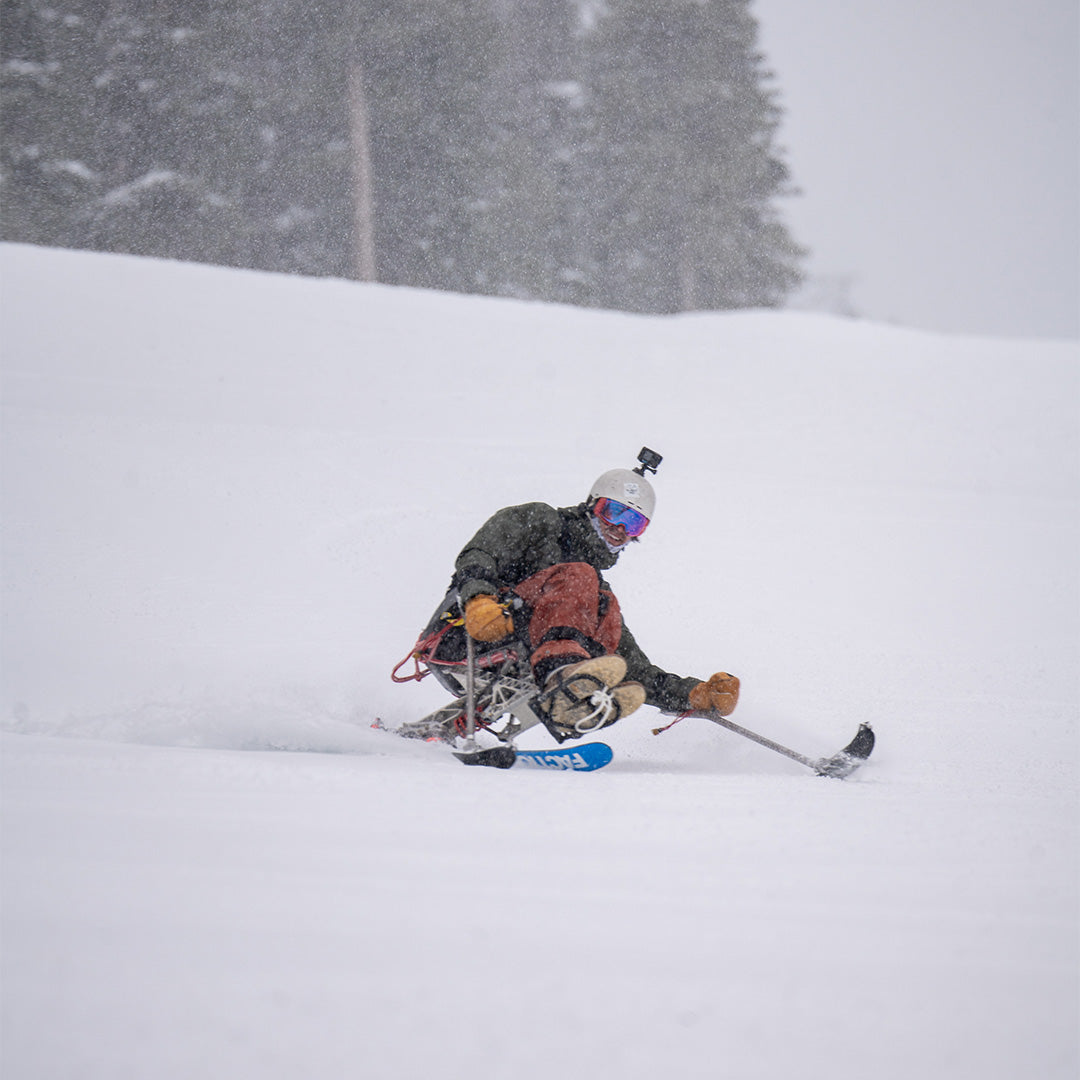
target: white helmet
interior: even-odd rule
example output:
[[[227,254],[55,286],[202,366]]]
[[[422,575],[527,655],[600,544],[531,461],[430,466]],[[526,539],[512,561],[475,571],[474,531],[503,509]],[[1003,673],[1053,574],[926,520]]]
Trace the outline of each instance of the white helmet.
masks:
[[[606,497],[637,510],[647,518],[652,519],[656,501],[654,489],[647,479],[636,471],[625,469],[615,469],[602,474],[593,484],[589,492],[588,501],[590,505],[597,499]]]

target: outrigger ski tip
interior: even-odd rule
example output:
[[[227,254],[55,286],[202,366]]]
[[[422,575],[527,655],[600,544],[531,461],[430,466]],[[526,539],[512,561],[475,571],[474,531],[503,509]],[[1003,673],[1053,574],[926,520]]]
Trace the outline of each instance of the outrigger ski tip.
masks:
[[[820,760],[814,768],[818,775],[841,779],[847,777],[864,763],[870,755],[875,745],[875,735],[870,725],[864,722],[860,724],[857,734],[847,746],[832,757]]]

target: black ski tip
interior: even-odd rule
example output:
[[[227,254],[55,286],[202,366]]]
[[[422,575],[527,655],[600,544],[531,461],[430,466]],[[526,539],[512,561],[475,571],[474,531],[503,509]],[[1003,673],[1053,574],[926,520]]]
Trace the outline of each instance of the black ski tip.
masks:
[[[870,725],[866,723],[861,723],[855,737],[841,752],[863,760],[869,757],[875,746],[875,735]]]
[[[512,746],[497,746],[487,749],[471,751],[452,751],[455,757],[467,765],[485,766],[503,769],[510,769],[516,763],[516,753]]]
[[[846,778],[863,764],[870,755],[875,745],[875,735],[869,724],[861,723],[856,735],[845,748],[830,758],[820,760],[814,768],[818,775],[841,779]]]

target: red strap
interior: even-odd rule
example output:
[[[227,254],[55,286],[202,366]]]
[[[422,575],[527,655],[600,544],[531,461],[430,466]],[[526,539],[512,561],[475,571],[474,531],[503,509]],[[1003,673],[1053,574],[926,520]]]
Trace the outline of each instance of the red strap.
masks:
[[[652,735],[658,735],[669,729],[679,722],[692,714],[692,709],[678,714],[675,719],[666,725],[652,730]]]
[[[420,667],[420,652],[413,651],[399,662],[392,671],[391,678],[395,683],[405,683],[411,681],[420,681],[425,677],[431,673],[429,669],[425,670]],[[398,673],[403,666],[407,664],[410,659],[414,661],[414,672],[404,676],[399,676]]]
[[[428,663],[446,633],[453,627],[463,625],[463,619],[449,619],[446,625],[419,639],[410,651],[393,669],[391,677],[395,683],[406,683],[412,681],[420,681],[431,673]],[[486,653],[477,659],[478,667],[499,667],[508,660],[517,658],[516,649],[505,647],[494,652]],[[466,659],[455,661],[440,662],[440,666],[449,667],[466,667]],[[397,673],[411,660],[414,664],[414,671],[407,675],[402,676]]]
[[[430,669],[422,666],[433,653],[442,638],[455,623],[451,622],[446,626],[418,639],[409,654],[396,665],[391,674],[392,680],[396,683],[405,683],[411,681],[420,681],[431,673]],[[407,664],[410,660],[414,662],[414,672],[404,676],[397,675],[401,668]]]

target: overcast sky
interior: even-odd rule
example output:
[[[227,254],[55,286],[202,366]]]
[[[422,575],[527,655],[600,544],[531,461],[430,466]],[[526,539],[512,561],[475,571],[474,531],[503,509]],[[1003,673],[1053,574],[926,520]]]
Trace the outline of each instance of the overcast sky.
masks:
[[[753,0],[762,42],[786,116],[779,139],[802,195],[781,204],[795,237],[812,251],[807,270],[833,287],[846,281],[855,314],[928,329],[1001,336],[1070,337],[1080,336],[1080,6],[1076,0]]]

